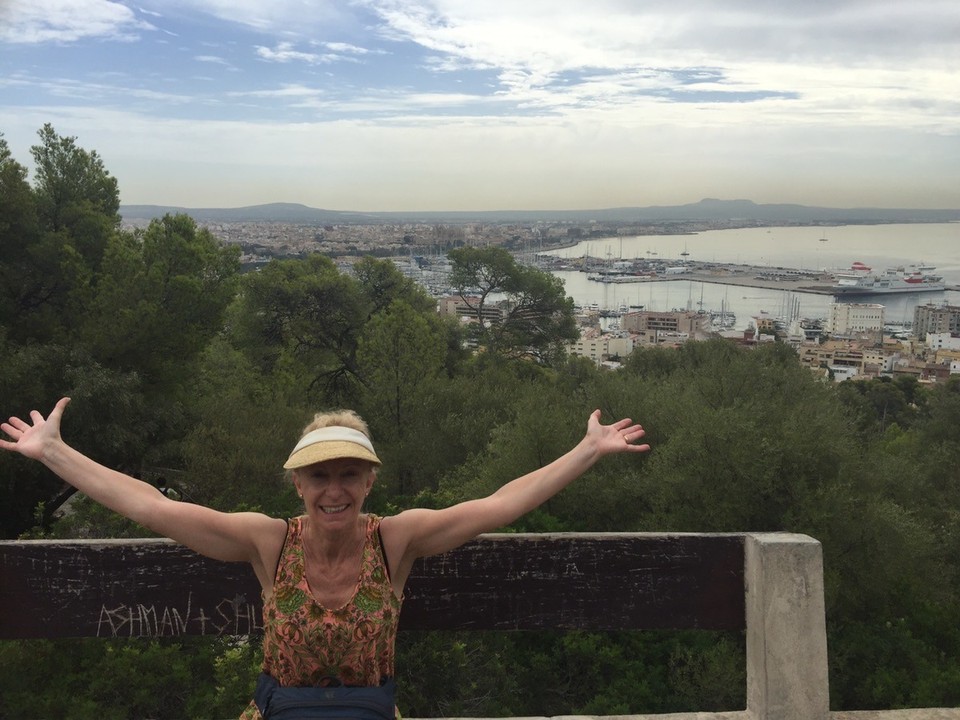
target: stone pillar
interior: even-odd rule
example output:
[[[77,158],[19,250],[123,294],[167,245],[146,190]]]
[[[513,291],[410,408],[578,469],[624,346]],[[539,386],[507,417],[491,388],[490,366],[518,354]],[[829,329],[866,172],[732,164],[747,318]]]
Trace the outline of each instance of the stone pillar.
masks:
[[[823,578],[822,550],[819,542],[806,535],[786,533],[748,533],[745,537],[745,563],[747,652],[747,710],[750,717],[759,720],[826,720],[829,716],[829,695]]]

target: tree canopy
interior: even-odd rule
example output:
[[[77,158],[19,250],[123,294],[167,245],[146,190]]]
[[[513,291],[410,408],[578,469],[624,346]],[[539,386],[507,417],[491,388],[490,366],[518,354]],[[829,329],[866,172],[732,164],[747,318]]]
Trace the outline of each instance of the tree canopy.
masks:
[[[467,306],[476,313],[477,322],[471,325],[471,335],[490,354],[514,357],[530,357],[546,364],[559,364],[565,359],[564,344],[577,339],[578,334],[573,317],[573,300],[565,295],[562,282],[551,274],[518,264],[512,254],[500,247],[461,247],[448,252],[453,264],[451,283]],[[486,321],[485,309],[491,307],[493,298],[502,296],[495,304],[502,309],[502,317],[496,321]]]

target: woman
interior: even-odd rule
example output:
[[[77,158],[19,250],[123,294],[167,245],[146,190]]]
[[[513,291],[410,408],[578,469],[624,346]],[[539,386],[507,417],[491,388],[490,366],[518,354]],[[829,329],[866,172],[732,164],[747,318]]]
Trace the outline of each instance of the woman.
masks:
[[[415,559],[452,550],[481,533],[506,526],[552,497],[607,454],[649,451],[649,444],[635,444],[645,435],[643,428],[627,419],[601,426],[599,409],[590,415],[585,436],[573,449],[546,466],[507,483],[491,495],[438,510],[412,509],[382,518],[362,512],[362,504],[373,485],[380,464],[364,422],[351,411],[316,415],[284,464],[304,504],[304,514],[287,522],[254,512],[225,513],[202,506],[170,500],[151,485],[102,466],[63,442],[59,425],[70,398],[62,398],[46,418],[32,410],[29,421],[13,416],[0,427],[10,440],[0,439],[0,447],[39,461],[88,497],[140,524],[214,559],[250,563],[261,585],[264,603],[264,672],[258,682],[256,698],[240,717],[249,720],[270,716],[271,694],[281,687],[318,687],[333,684],[370,688],[392,687],[395,636],[404,586]]]

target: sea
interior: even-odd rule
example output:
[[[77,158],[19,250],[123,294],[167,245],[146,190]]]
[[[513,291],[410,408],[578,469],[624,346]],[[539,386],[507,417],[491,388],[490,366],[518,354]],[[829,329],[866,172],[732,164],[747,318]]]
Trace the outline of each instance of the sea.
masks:
[[[626,236],[582,241],[573,246],[541,253],[570,259],[589,256],[603,260],[657,259],[678,264],[683,260],[816,270],[842,270],[859,261],[879,272],[889,267],[933,266],[948,286],[960,286],[960,223],[913,223],[903,224],[768,227],[707,231],[694,234]],[[589,281],[586,273],[575,271],[554,271],[575,303],[584,306],[596,304],[602,309],[615,310],[623,306],[638,306],[657,311],[686,310],[734,313],[734,329],[745,329],[760,312],[776,317],[827,318],[834,299],[828,295],[747,287],[679,279],[655,282],[614,284]],[[960,306],[960,292],[946,290],[941,292],[872,296],[856,301],[884,304],[886,323],[910,324],[915,306],[931,303]]]

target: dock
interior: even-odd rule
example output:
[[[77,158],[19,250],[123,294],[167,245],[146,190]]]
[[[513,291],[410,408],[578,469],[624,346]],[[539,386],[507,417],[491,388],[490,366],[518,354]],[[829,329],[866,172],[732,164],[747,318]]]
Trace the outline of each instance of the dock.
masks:
[[[670,272],[651,272],[644,274],[614,273],[587,267],[576,269],[591,273],[591,280],[602,283],[617,284],[659,282],[683,280],[765,289],[833,296],[835,279],[831,272],[788,268],[750,265],[685,262],[679,272],[677,266],[671,267]],[[960,285],[947,284],[942,291],[917,291],[918,293],[927,292],[960,291]]]

